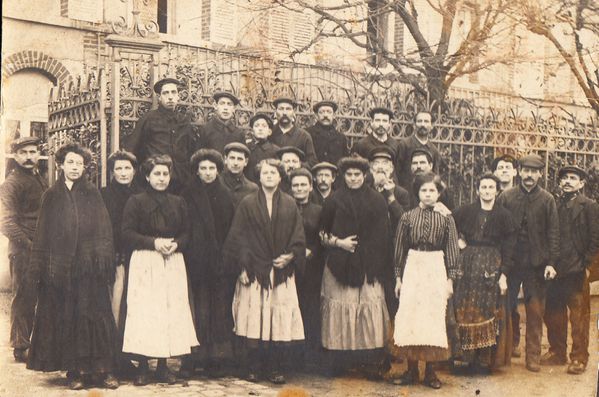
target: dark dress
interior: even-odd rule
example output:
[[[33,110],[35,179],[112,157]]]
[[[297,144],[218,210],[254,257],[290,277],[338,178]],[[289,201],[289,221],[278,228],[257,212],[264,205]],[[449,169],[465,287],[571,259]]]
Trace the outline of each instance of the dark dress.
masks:
[[[464,358],[469,362],[472,350],[482,349],[479,354],[482,361],[486,364],[498,366],[509,363],[510,354],[504,354],[506,342],[511,341],[512,337],[505,337],[505,332],[512,328],[506,322],[511,318],[504,315],[506,308],[506,297],[500,295],[497,282],[502,273],[506,274],[506,270],[510,265],[515,235],[515,229],[508,211],[496,204],[492,211],[481,210],[480,203],[476,202],[459,208],[454,215],[458,232],[468,245],[460,252],[460,259],[463,275],[456,284],[454,299],[456,317]],[[498,360],[491,362],[493,353]]]
[[[307,258],[305,268],[301,275],[298,276],[298,296],[304,325],[307,347],[313,351],[317,350],[320,346],[320,292],[324,265],[323,250],[320,243],[319,232],[319,224],[322,207],[313,203],[309,202],[306,204],[298,204],[299,209],[302,216],[307,248],[311,251],[311,255]]]
[[[47,371],[67,370],[83,374],[112,373],[116,355],[116,328],[110,302],[109,289],[114,277],[114,257],[112,233],[109,217],[98,190],[83,177],[76,181],[69,191],[62,176],[44,195],[32,251],[31,264],[40,273],[39,297],[27,367],[34,370]]]
[[[193,297],[194,322],[198,339],[201,343],[197,358],[202,361],[209,360],[233,359],[233,321],[231,309],[237,275],[233,269],[223,267],[222,246],[229,230],[234,213],[233,199],[231,194],[218,177],[212,184],[205,184],[197,176],[182,194],[188,205],[192,230],[190,244],[185,254],[187,270]]]
[[[121,228],[123,212],[127,201],[131,195],[139,193],[141,190],[135,182],[130,185],[124,185],[117,182],[113,179],[107,186],[101,189],[101,194],[110,218],[112,227],[115,252],[115,267],[124,266],[123,292],[119,309],[117,325],[119,339],[118,346],[119,350],[122,349],[122,341],[124,330],[126,314],[127,287],[128,279],[129,261],[131,252],[124,243],[121,233]]]

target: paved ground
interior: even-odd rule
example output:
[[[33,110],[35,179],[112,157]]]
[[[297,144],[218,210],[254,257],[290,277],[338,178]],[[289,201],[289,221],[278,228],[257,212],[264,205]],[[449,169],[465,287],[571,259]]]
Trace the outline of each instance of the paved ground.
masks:
[[[349,376],[333,379],[311,375],[297,375],[289,378],[289,384],[284,387],[275,387],[267,383],[253,384],[234,378],[227,378],[216,380],[201,378],[171,386],[165,385],[151,385],[139,388],[127,382],[115,391],[96,389],[75,392],[67,389],[63,373],[40,373],[26,370],[24,365],[13,362],[7,336],[0,339],[0,396],[18,397],[23,396],[149,396],[157,395],[206,397],[223,396],[326,396],[356,397],[361,396],[398,396],[402,397],[417,396],[451,397],[456,396],[502,396],[587,397],[596,396],[598,347],[596,326],[599,312],[599,297],[594,297],[592,304],[591,350],[591,362],[585,374],[578,376],[566,375],[566,366],[558,367],[543,367],[541,373],[535,374],[525,371],[523,359],[515,359],[511,367],[486,377],[481,376],[475,377],[455,376],[445,372],[438,373],[445,386],[441,390],[435,391],[423,386],[413,386],[406,388],[397,387],[385,382],[371,382],[359,376]],[[0,292],[0,335],[9,335],[8,318],[9,294]],[[400,374],[404,369],[404,365],[395,364],[391,374]],[[547,346],[545,340],[544,352]]]

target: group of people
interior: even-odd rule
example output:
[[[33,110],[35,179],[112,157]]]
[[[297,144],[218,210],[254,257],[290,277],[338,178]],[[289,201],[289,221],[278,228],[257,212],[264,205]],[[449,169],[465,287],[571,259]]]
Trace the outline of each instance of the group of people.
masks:
[[[285,371],[302,367],[335,375],[351,369],[363,371],[368,377],[379,378],[390,369],[390,360],[406,359],[408,369],[393,382],[402,386],[419,382],[419,361],[425,361],[423,383],[438,390],[441,386],[434,363],[450,360],[458,368],[486,372],[509,363],[519,353],[518,293],[523,286],[526,312],[526,368],[538,372],[541,364],[566,365],[568,309],[573,342],[568,373],[582,374],[588,362],[590,307],[588,274],[599,249],[598,204],[582,195],[587,176],[584,170],[572,164],[558,170],[562,194],[557,200],[539,185],[545,162],[534,153],[517,160],[504,154],[476,182],[477,201],[455,209],[447,188],[437,173],[442,157],[429,139],[432,123],[430,112],[416,114],[413,135],[398,141],[391,137],[393,112],[385,108],[371,109],[369,135],[349,149],[347,138],[335,129],[336,102],[323,101],[313,105],[318,122],[306,131],[295,124],[296,102],[291,98],[274,99],[276,124],[265,112],[251,117],[249,136],[234,123],[234,112],[240,100],[229,92],[214,93],[215,115],[198,130],[177,110],[179,81],[167,78],[154,84],[159,106],[142,117],[119,151],[109,156],[110,183],[99,191],[84,175],[93,155],[75,142],[60,147],[53,156],[61,175],[50,188],[37,171],[39,139],[28,136],[11,143],[16,166],[1,187],[2,231],[10,241],[10,265],[14,296],[11,309],[11,341],[15,359],[38,371],[66,370],[70,389],[81,389],[93,384],[116,389],[119,377],[132,377],[136,386],[151,382],[149,360],[157,359],[154,380],[171,384],[201,368],[215,378],[240,371],[253,383],[265,377],[275,384],[285,383]],[[541,357],[542,322],[547,326],[550,350]],[[170,357],[180,357],[181,367],[176,375],[166,364]]]

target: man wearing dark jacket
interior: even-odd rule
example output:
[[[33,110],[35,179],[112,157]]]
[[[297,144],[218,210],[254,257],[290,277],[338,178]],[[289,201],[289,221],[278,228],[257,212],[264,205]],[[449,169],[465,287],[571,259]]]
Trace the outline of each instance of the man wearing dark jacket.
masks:
[[[588,279],[589,269],[599,251],[599,207],[596,202],[584,196],[582,192],[587,176],[584,170],[576,166],[565,166],[558,173],[562,194],[558,207],[560,234],[560,258],[556,266],[557,278],[548,285],[544,319],[547,327],[549,351],[541,357],[541,365],[566,365],[568,317],[568,308],[570,311],[570,320],[572,336],[571,362],[568,368],[569,374],[580,374],[584,372],[588,361],[589,353],[590,291]]]
[[[366,137],[360,139],[352,148],[352,152],[357,154],[366,159],[368,159],[371,151],[376,147],[387,146],[392,149],[394,156],[397,156],[399,142],[390,136],[390,135],[393,128],[392,121],[394,115],[390,109],[382,107],[375,107],[369,111],[370,120],[369,133]]]
[[[560,249],[559,222],[556,204],[552,195],[538,185],[544,165],[543,159],[535,154],[524,156],[520,161],[521,184],[505,191],[497,198],[497,204],[502,205],[511,212],[517,228],[517,240],[514,252],[519,254],[514,258],[514,265],[508,275],[508,294],[511,307],[516,306],[520,283],[524,289],[526,314],[526,368],[534,373],[540,371],[540,358],[546,281],[555,278]]]
[[[38,149],[39,139],[35,137],[24,137],[16,140],[10,145],[17,166],[7,178],[0,188],[1,218],[0,224],[2,232],[9,240],[9,258],[13,297],[11,308],[11,329],[10,340],[15,360],[19,362],[25,362],[27,356],[26,352],[29,347],[37,296],[36,288],[38,280],[29,265],[29,259],[43,192],[48,188],[48,183],[38,174],[37,167],[40,153]]]
[[[318,162],[316,155],[312,138],[308,132],[296,124],[296,120],[295,109],[298,105],[292,98],[280,97],[273,101],[277,123],[272,132],[271,141],[275,144],[282,148],[284,147],[291,146],[298,148],[305,154],[305,160],[310,168]]]
[[[239,103],[239,99],[231,93],[223,91],[218,91],[213,94],[213,98],[215,102],[215,115],[205,124],[201,128],[198,149],[202,148],[209,149],[214,149],[223,154],[226,145],[233,142],[245,143],[245,132],[235,124],[235,108]]]
[[[188,162],[191,154],[189,146],[194,136],[194,130],[188,116],[175,112],[179,99],[178,87],[182,84],[177,80],[170,78],[166,78],[157,82],[153,87],[158,99],[158,108],[149,111],[137,121],[133,133],[123,140],[122,147],[126,150],[133,153],[141,164],[148,158],[154,155],[168,154],[173,160],[173,167],[169,189],[172,193],[179,193],[185,185],[190,177]],[[141,186],[146,186],[146,181],[139,172],[137,179]]]
[[[339,107],[335,102],[329,101],[321,101],[312,106],[317,118],[317,122],[306,130],[311,135],[318,160],[318,161],[335,164],[343,157],[347,156],[349,153],[347,142],[347,137],[343,134],[337,131],[334,125],[335,113]]]
[[[222,174],[222,181],[232,194],[235,209],[245,196],[258,190],[258,185],[246,178],[244,172],[249,160],[250,152],[249,148],[243,143],[233,142],[226,145],[224,149],[224,162],[225,168]]]

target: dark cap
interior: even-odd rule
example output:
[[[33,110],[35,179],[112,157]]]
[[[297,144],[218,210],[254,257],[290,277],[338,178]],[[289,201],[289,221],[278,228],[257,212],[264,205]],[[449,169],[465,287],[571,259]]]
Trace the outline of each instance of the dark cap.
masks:
[[[240,152],[245,153],[246,157],[250,157],[250,150],[245,144],[238,142],[232,142],[224,146],[224,154],[227,155],[231,150]]]
[[[386,114],[389,115],[390,119],[393,119],[394,117],[393,111],[390,110],[390,109],[383,107],[376,107],[369,110],[368,114],[371,119],[375,117],[373,116],[378,113]]]
[[[518,165],[518,160],[514,157],[508,154],[504,154],[500,156],[495,158],[492,162],[491,167],[491,171],[496,171],[499,162],[502,161],[511,163],[514,167],[515,169]]]
[[[338,108],[338,106],[335,102],[331,101],[320,101],[313,105],[313,110],[316,114],[321,106],[328,106],[332,107],[333,111],[336,112]]]
[[[289,181],[292,181],[294,177],[299,176],[304,176],[308,178],[311,184],[313,176],[311,172],[307,169],[302,167],[301,168],[295,169],[290,172],[289,177]]]
[[[34,136],[31,136],[27,137],[23,137],[15,139],[11,144],[11,150],[14,154],[18,149],[28,146],[33,145],[38,146],[41,142],[40,138]]]
[[[585,179],[589,178],[587,172],[583,169],[575,165],[569,165],[562,167],[558,172],[558,178],[560,179],[567,173],[574,173],[578,175],[581,179]]]
[[[223,171],[224,165],[222,156],[217,150],[213,149],[199,149],[191,156],[190,163],[195,174],[197,170],[199,163],[205,160],[207,160],[215,164],[219,173]]]
[[[372,149],[369,153],[369,161],[373,161],[376,158],[385,158],[390,160],[393,162],[395,158],[395,154],[393,150],[388,146],[384,145],[380,145],[382,146],[377,146]]]
[[[426,156],[429,162],[434,165],[433,163],[434,163],[432,154],[427,150],[423,148],[415,148],[411,153],[410,158],[410,162],[415,156],[422,155]]]
[[[273,122],[269,115],[268,115],[264,113],[257,113],[250,119],[249,124],[252,129],[255,122],[256,120],[262,119],[266,120],[266,121],[271,129],[273,128]]]
[[[305,154],[303,151],[296,147],[292,146],[286,146],[279,149],[278,149],[276,153],[279,158],[281,158],[283,154],[288,153],[294,153],[299,157],[300,161],[304,162]]]
[[[240,102],[238,98],[236,96],[229,92],[223,91],[217,91],[213,94],[213,98],[216,103],[219,99],[223,97],[228,98],[232,101],[234,105],[238,105]]]
[[[362,157],[358,156],[353,156],[349,157],[345,157],[341,159],[338,163],[339,173],[344,174],[348,169],[352,168],[356,168],[360,170],[364,173],[368,172],[370,168],[368,161]]]
[[[536,154],[530,154],[520,158],[519,163],[521,167],[525,167],[537,169],[541,169],[545,167],[545,164],[541,156],[540,156]]]
[[[291,104],[294,109],[297,107],[297,103],[293,98],[287,97],[280,97],[273,100],[273,105],[275,108],[281,103],[287,103]]]
[[[311,170],[315,176],[317,172],[322,169],[330,169],[333,173],[337,173],[338,169],[335,165],[328,162],[320,162],[313,166]]]
[[[177,85],[178,88],[182,85],[181,82],[173,78],[164,78],[155,83],[153,89],[155,93],[160,94],[162,89],[163,85],[168,84],[173,84]]]

